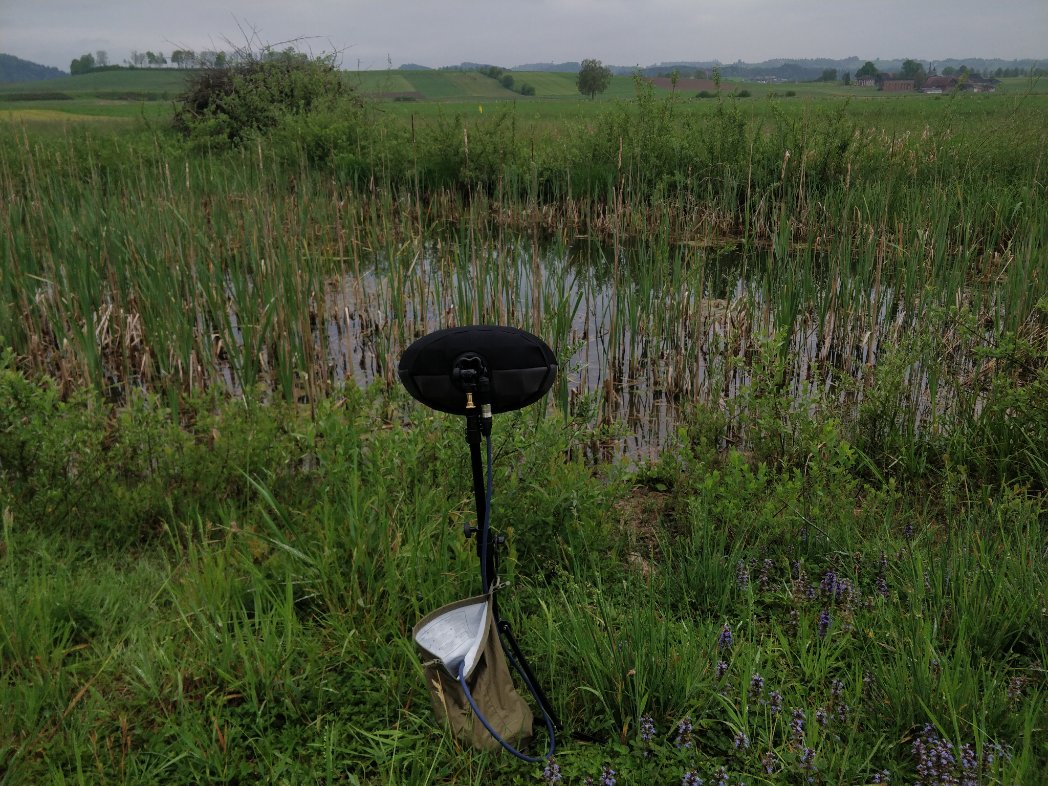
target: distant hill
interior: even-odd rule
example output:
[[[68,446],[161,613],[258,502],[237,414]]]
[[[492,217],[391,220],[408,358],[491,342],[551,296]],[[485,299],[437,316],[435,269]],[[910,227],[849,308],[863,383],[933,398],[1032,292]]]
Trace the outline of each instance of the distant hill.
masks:
[[[0,100],[11,100],[12,96],[30,96],[30,98],[15,98],[15,100],[34,100],[32,96],[45,93],[64,98],[94,98],[106,100],[127,100],[134,101],[169,100],[185,90],[188,71],[173,69],[121,69],[117,70],[105,70],[74,76],[64,74],[43,83],[37,80],[6,84],[0,84]]]
[[[881,71],[894,72],[902,69],[903,59],[858,58],[854,57],[840,59],[818,58],[778,58],[755,63],[747,63],[740,60],[733,63],[723,63],[717,60],[697,61],[673,61],[643,66],[627,66],[606,64],[615,75],[630,75],[637,73],[647,77],[669,76],[675,69],[684,78],[711,74],[715,67],[724,78],[757,79],[769,78],[786,81],[809,81],[818,79],[825,69],[836,69],[839,74],[852,73],[870,59]],[[1017,68],[1023,71],[1048,68],[1048,61],[1033,59],[1006,60],[981,58],[928,60],[914,57],[927,67],[932,66],[940,71],[947,67],[959,68],[962,64],[979,73],[988,74],[999,68]],[[577,73],[580,67],[578,62],[532,63],[511,67],[513,71]],[[459,68],[468,69],[471,64],[463,63]]]
[[[51,79],[68,75],[59,69],[34,63],[11,55],[0,53],[0,83],[9,83]]]
[[[572,73],[577,73],[580,69],[580,63],[576,61],[571,62],[553,63],[534,63],[515,66],[510,69],[516,71],[543,72]]]
[[[430,67],[418,64],[412,63],[406,63],[400,66],[399,66],[398,70],[416,71],[427,71],[432,70]]]

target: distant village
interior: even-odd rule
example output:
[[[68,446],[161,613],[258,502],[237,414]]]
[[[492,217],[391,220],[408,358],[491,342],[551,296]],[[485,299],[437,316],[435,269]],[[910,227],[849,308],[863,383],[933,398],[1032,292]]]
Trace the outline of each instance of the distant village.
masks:
[[[944,68],[941,74],[933,67],[926,71],[922,65],[916,61],[909,60],[904,63],[902,71],[894,73],[880,70],[869,61],[852,75],[846,72],[840,79],[836,69],[826,69],[817,82],[841,82],[862,88],[871,88],[888,92],[919,92],[927,94],[939,94],[956,91],[979,93],[994,93],[1001,82],[998,77],[1017,76],[1023,75],[1017,67],[1014,74],[1010,73],[1011,69],[997,69],[993,76],[985,76],[964,66]],[[753,77],[753,82],[771,84],[795,81],[778,76]]]
[[[902,75],[882,72],[871,74],[855,75],[854,84],[859,87],[873,88],[887,92],[919,92],[929,94],[940,94],[956,90],[977,93],[994,93],[1001,81],[992,77],[984,77],[976,73],[965,71],[957,73],[938,75],[934,70],[929,74]]]

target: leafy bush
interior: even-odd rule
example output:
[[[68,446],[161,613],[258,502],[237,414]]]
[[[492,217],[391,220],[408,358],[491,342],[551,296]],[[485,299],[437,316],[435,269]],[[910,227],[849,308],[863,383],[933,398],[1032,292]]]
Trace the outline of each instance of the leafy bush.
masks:
[[[286,115],[301,115],[350,97],[350,91],[343,81],[332,57],[312,58],[288,48],[281,52],[266,51],[261,56],[248,58],[232,66],[204,69],[190,77],[188,89],[179,98],[174,120],[175,127],[188,137],[198,141],[236,145],[258,133],[275,127]]]
[[[85,387],[64,398],[58,386],[50,379],[32,380],[14,368],[14,358],[9,351],[0,357],[0,429],[6,436],[0,444],[0,508],[8,509],[19,521],[31,522],[36,531],[106,543],[109,547],[133,545],[154,539],[174,523],[214,518],[224,506],[256,497],[247,475],[265,470],[276,493],[288,493],[291,475],[308,484],[308,473],[298,471],[295,461],[297,438],[285,431],[269,409],[251,405],[218,406],[212,397],[184,402],[183,423],[156,398],[144,396],[119,411],[106,405],[97,391]]]

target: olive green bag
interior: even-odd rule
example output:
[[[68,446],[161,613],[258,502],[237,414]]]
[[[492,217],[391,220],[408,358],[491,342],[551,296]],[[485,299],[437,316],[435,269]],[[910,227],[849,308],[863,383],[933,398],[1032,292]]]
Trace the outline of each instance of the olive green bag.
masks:
[[[532,736],[532,713],[528,704],[515,689],[494,620],[491,594],[465,599],[445,606],[424,617],[413,629],[413,637],[423,656],[423,668],[435,715],[448,724],[456,738],[480,750],[496,750],[502,744],[485,728],[484,720],[502,740],[520,745]],[[464,681],[483,720],[478,721],[460,679]]]

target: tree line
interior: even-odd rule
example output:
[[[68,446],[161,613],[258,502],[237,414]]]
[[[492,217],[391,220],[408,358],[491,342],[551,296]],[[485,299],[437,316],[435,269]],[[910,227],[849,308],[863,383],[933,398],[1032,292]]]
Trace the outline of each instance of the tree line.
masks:
[[[477,71],[483,75],[498,81],[504,88],[511,90],[525,96],[531,96],[535,95],[535,88],[530,83],[523,81],[518,83],[510,72],[503,68],[496,66],[491,65],[478,68]]]
[[[166,68],[172,66],[176,68],[223,68],[238,62],[241,57],[238,53],[229,53],[219,50],[203,50],[198,52],[190,49],[176,49],[171,52],[169,57],[162,51],[145,51],[131,50],[130,56],[123,61],[123,65],[112,64],[106,50],[98,50],[93,53],[88,52],[72,60],[70,66],[70,75],[76,75],[97,71],[124,68]]]

